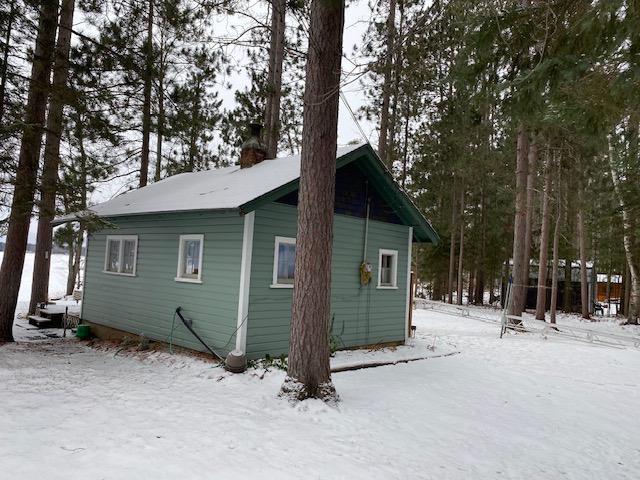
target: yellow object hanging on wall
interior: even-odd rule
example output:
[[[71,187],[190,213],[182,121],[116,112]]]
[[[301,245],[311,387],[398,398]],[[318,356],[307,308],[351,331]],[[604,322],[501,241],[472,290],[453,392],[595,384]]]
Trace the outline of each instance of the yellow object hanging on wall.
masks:
[[[371,280],[372,272],[371,274],[372,270],[371,264],[365,261],[361,263],[360,268],[360,282],[362,286],[365,286],[369,284]]]

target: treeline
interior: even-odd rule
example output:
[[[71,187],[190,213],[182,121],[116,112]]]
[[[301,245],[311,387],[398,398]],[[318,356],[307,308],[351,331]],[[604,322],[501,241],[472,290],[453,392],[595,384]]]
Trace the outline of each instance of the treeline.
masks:
[[[415,261],[422,282],[430,284],[435,299],[483,304],[487,290],[494,302],[497,287],[509,277],[508,266],[512,261],[513,293],[510,313],[517,316],[523,311],[530,264],[548,266],[556,273],[565,258],[580,263],[582,315],[588,319],[587,264],[592,261],[597,272],[623,276],[627,300],[625,313],[630,323],[637,323],[640,304],[640,215],[640,161],[638,143],[640,120],[640,11],[633,1],[558,1],[524,0],[511,2],[446,0],[430,2],[390,0],[379,4],[379,16],[388,19],[371,25],[364,51],[373,57],[368,93],[370,101],[364,113],[380,120],[379,150],[396,176],[415,196],[443,239],[437,249],[419,249]],[[537,318],[543,319],[547,290],[551,288],[553,321],[559,286],[556,274],[547,280],[544,266],[539,277]]]

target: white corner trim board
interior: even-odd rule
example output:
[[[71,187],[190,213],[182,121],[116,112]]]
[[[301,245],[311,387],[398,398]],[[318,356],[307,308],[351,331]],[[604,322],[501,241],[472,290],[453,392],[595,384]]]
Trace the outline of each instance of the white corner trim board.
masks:
[[[411,306],[410,304],[411,296],[411,273],[412,251],[413,227],[409,227],[408,239],[407,258],[407,280],[406,303],[405,328],[405,343],[408,341],[410,333],[409,330],[409,325],[408,325]]]
[[[248,324],[248,314],[252,256],[254,231],[255,211],[247,213],[244,217],[244,222],[240,276],[240,280],[238,302],[238,309],[236,339],[236,350],[246,353],[247,328]]]

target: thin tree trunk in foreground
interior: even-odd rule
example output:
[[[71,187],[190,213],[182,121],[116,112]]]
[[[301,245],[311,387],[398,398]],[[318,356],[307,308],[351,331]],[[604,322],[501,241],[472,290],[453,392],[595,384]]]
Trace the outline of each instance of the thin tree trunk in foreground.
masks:
[[[147,185],[148,179],[149,158],[150,150],[151,112],[152,77],[153,71],[153,28],[154,0],[149,0],[148,14],[147,19],[147,38],[145,44],[145,65],[143,94],[144,98],[143,103],[142,136],[142,143],[140,169],[139,187],[143,187]]]
[[[513,276],[513,299],[508,315],[521,316],[524,307],[525,287],[524,288],[525,281],[524,277],[525,271],[524,260],[525,240],[526,236],[527,198],[527,183],[528,167],[527,144],[527,135],[523,126],[520,126],[518,131],[517,146],[516,187],[515,215],[514,222],[513,263],[512,278]]]
[[[640,312],[640,272],[634,252],[635,240],[632,219],[621,191],[620,182],[613,158],[613,147],[611,143],[611,139],[609,136],[609,164],[615,191],[622,213],[623,221],[623,238],[625,254],[627,262],[629,275],[630,290],[628,308],[626,311],[628,324],[638,324]]]
[[[271,35],[268,81],[269,95],[267,99],[267,103],[265,115],[265,141],[267,148],[267,158],[273,158],[277,157],[280,126],[280,107],[282,95],[282,78],[285,44],[286,0],[272,0]]]
[[[47,119],[47,127],[44,156],[44,160],[40,192],[40,209],[38,222],[31,295],[29,309],[29,313],[35,313],[36,305],[40,302],[46,302],[48,298],[48,290],[52,241],[52,227],[51,222],[55,215],[56,192],[58,185],[58,170],[60,158],[60,144],[63,120],[63,113],[67,95],[66,85],[68,76],[69,56],[75,4],[75,0],[63,0],[60,13],[58,35],[56,46],[51,94]]]
[[[25,120],[15,181],[15,185],[3,259],[0,271],[0,284],[2,291],[0,298],[0,341],[13,341],[12,329],[26,250],[27,246],[28,233],[36,186],[41,141],[44,124],[46,107],[49,90],[49,79],[53,58],[57,20],[58,4],[56,0],[43,0],[41,4],[35,50],[33,58],[27,103],[25,111]]]
[[[294,401],[312,397],[334,402],[338,399],[330,375],[329,320],[330,312],[331,266],[337,139],[338,106],[345,4],[343,0],[314,0],[311,5],[309,43],[307,59],[304,106],[296,252],[288,373],[280,394]]]
[[[541,232],[539,254],[539,264],[537,294],[536,310],[535,319],[544,321],[545,317],[547,292],[548,253],[550,212],[549,200],[551,184],[551,155],[547,148],[544,169],[544,181],[542,205],[542,217]]]

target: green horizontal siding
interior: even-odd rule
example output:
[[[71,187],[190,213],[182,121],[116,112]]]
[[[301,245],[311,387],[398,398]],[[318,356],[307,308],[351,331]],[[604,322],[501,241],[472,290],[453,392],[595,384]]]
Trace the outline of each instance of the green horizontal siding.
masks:
[[[225,353],[234,348],[237,313],[243,228],[243,218],[236,212],[193,212],[185,213],[121,217],[108,220],[118,228],[101,230],[91,235],[88,246],[86,281],[84,297],[83,318],[92,322],[137,334],[143,334],[150,339],[168,341],[175,308],[182,305],[185,316],[193,320],[193,327],[208,345]],[[103,273],[107,235],[138,235],[138,249],[136,277],[129,277]],[[178,258],[179,238],[180,234],[204,234],[202,284],[175,282]],[[177,345],[199,350],[204,349],[176,318],[173,341]]]
[[[360,287],[359,268],[362,258],[365,224],[364,219],[336,214],[334,222],[331,304],[333,320],[332,334],[339,339],[339,344],[345,347],[405,340],[407,254],[409,227],[370,220],[367,247],[367,259],[373,266],[372,281],[368,287]],[[271,289],[273,270],[275,236],[296,237],[296,207],[273,203],[257,210],[255,220],[247,337],[247,351],[250,358],[288,353],[289,343],[292,289]],[[377,290],[378,254],[380,248],[398,250],[398,288],[394,290]]]

